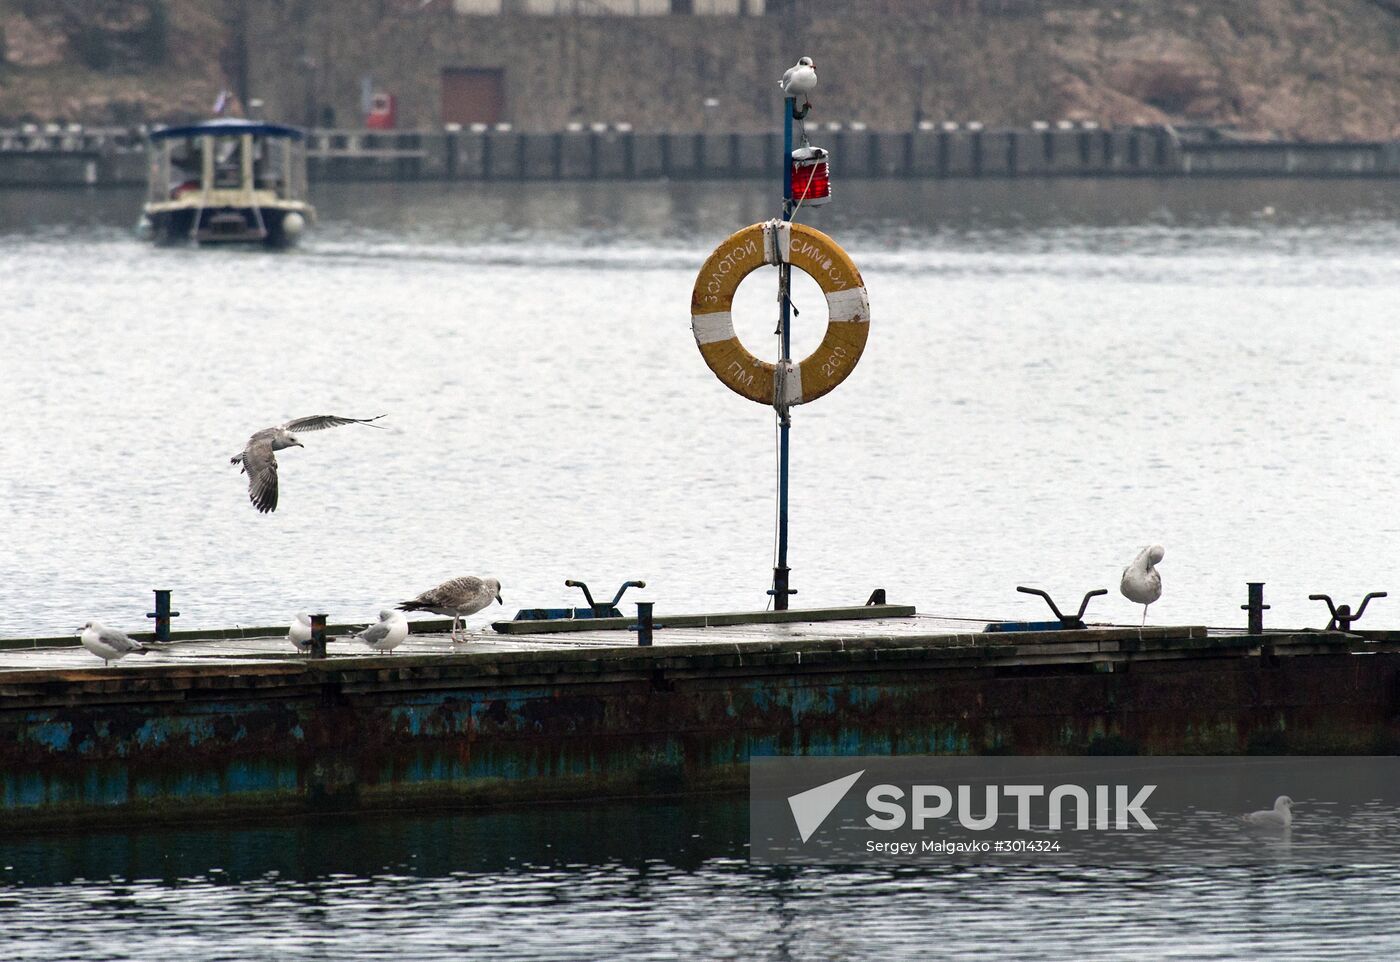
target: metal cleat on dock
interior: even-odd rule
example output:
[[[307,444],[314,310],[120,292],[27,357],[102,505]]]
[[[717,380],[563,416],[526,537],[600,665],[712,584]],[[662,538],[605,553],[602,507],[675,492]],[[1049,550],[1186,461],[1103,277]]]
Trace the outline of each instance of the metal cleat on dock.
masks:
[[[310,615],[311,623],[311,635],[309,653],[312,658],[323,659],[327,657],[327,639],[326,632],[328,615],[322,613]]]
[[[179,611],[171,611],[171,600],[172,590],[164,589],[153,589],[155,598],[155,611],[147,613],[147,617],[155,620],[154,637],[156,642],[166,644],[170,643],[171,619],[180,615]]]
[[[1264,583],[1258,582],[1248,582],[1248,602],[1240,608],[1248,613],[1248,620],[1247,635],[1259,635],[1263,633],[1263,611],[1271,609],[1271,606],[1263,603],[1263,593]]]
[[[982,632],[1012,632],[1077,630],[1087,628],[1082,619],[1090,599],[1094,597],[1107,594],[1107,589],[1097,589],[1086,592],[1082,599],[1077,613],[1073,615],[1066,615],[1062,613],[1048,593],[1042,590],[1018,585],[1017,592],[1036,595],[1044,599],[1057,619],[1052,622],[1004,622],[988,624]]]
[[[1387,597],[1389,592],[1374,592],[1366,594],[1354,615],[1348,605],[1335,606],[1330,596],[1323,594],[1309,594],[1309,600],[1321,600],[1326,603],[1332,616],[1325,630],[1339,630],[1343,632],[1351,632],[1351,625],[1362,617],[1367,606],[1372,599]]]
[[[626,581],[619,588],[610,602],[600,604],[595,601],[586,583],[568,578],[564,583],[568,587],[577,587],[582,591],[587,602],[587,607],[520,609],[515,616],[514,621],[538,621],[622,617],[618,604],[629,587],[646,588],[646,582],[639,580]]]

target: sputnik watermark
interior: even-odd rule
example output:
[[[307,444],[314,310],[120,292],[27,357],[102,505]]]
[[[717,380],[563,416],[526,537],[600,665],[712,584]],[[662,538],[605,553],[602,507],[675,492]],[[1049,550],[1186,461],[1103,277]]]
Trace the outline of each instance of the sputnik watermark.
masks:
[[[979,832],[995,830],[1002,818],[1001,798],[1014,803],[1014,825],[1020,832],[1030,831],[1041,825],[1054,832],[1067,826],[1066,809],[1070,810],[1073,824],[1077,830],[1124,831],[1134,827],[1154,832],[1157,828],[1144,807],[1157,785],[1056,785],[1018,784],[981,786],[981,816],[974,813],[974,786],[968,785],[915,784],[906,789],[896,784],[873,784],[865,793],[865,804],[870,810],[864,821],[873,830],[891,832],[907,827],[924,832],[931,822],[953,817],[962,828]],[[787,800],[802,841],[805,845],[865,772],[861,770],[790,796]],[[899,851],[911,851],[909,843],[900,843]],[[1038,800],[1044,800],[1041,812],[1034,812]]]
[[[986,863],[1125,864],[1254,864],[1262,860],[1326,861],[1377,860],[1400,862],[1400,835],[1389,828],[1400,820],[1400,757],[1179,757],[1091,756],[862,756],[854,757],[760,757],[750,760],[750,858],[770,864]]]
[[[1070,805],[1077,830],[1129,830],[1131,826],[1155,832],[1157,826],[1142,808],[1157,786],[1095,785],[1092,825],[1088,787],[1064,783],[1052,787],[1030,784],[988,785],[983,788],[982,816],[973,815],[974,786],[964,784],[956,786],[956,811],[953,791],[942,785],[915,785],[910,789],[907,813],[904,803],[906,792],[897,785],[881,784],[873,787],[866,793],[866,803],[874,811],[865,822],[876,830],[893,831],[903,827],[907,821],[914,830],[923,830],[928,822],[954,815],[959,825],[971,831],[988,831],[996,828],[1002,815],[998,793],[1015,804],[1015,828],[1027,832],[1042,824],[1053,832],[1066,826],[1065,809]],[[1033,801],[1044,798],[1044,818],[1032,823]],[[1115,804],[1110,806],[1110,787]]]

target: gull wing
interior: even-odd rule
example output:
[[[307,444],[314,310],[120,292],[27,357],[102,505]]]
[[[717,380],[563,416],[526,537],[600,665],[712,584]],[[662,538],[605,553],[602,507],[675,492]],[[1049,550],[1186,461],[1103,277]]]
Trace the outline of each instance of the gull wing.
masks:
[[[786,90],[791,82],[793,75],[796,71],[799,65],[795,65],[792,67],[788,68],[779,84],[779,86]]]
[[[387,637],[391,627],[389,622],[382,621],[374,625],[369,626],[357,635],[356,637],[368,644],[373,644],[382,640]]]
[[[140,647],[137,643],[120,630],[104,627],[98,633],[100,642],[119,652],[130,652]]]
[[[278,502],[278,466],[273,452],[271,438],[251,443],[243,452],[242,462],[248,478],[250,500],[260,513],[268,513],[275,510]]]
[[[386,415],[381,415],[366,419],[359,419],[330,415],[316,415],[292,419],[281,426],[286,430],[292,432],[311,432],[354,423],[365,424],[381,429],[382,426],[370,424]]]
[[[469,601],[480,595],[484,590],[484,583],[481,578],[474,576],[463,576],[450,580],[423,594],[416,600],[439,606],[457,606]]]

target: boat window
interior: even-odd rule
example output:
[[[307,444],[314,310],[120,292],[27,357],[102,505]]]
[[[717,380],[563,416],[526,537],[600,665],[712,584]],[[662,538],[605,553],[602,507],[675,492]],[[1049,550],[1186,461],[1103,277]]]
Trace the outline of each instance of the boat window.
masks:
[[[201,181],[203,153],[200,141],[195,138],[184,138],[177,141],[168,142],[169,169],[167,175],[167,187],[170,197],[177,198],[183,193],[199,189]]]
[[[219,138],[215,140],[215,188],[238,188],[242,186],[241,140],[236,138]]]
[[[268,138],[255,140],[253,165],[254,183],[256,189],[272,191],[281,195],[282,183],[282,174],[285,165],[284,158],[285,142]]]

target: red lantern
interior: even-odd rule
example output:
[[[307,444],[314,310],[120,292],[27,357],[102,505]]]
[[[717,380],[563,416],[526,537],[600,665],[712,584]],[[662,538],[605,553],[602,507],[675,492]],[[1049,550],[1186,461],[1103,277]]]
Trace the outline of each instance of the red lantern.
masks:
[[[820,147],[804,146],[791,151],[792,179],[792,198],[806,206],[819,206],[829,202],[831,193],[828,151]]]

